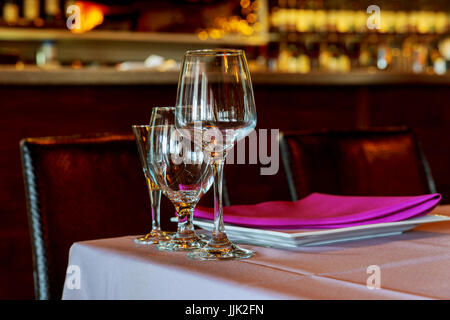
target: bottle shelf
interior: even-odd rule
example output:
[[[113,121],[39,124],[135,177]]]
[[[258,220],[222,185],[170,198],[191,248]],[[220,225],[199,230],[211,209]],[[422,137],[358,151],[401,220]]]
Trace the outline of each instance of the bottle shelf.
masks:
[[[250,36],[230,35],[217,39],[213,39],[209,38],[205,40],[200,39],[196,34],[172,33],[138,32],[109,30],[92,30],[85,33],[77,34],[64,29],[26,28],[0,27],[0,40],[5,41],[43,41],[47,40],[60,41],[101,41],[124,42],[150,42],[169,43],[192,44],[211,44],[234,45],[244,46],[247,45],[263,45],[269,43],[269,36],[266,34],[261,34]]]

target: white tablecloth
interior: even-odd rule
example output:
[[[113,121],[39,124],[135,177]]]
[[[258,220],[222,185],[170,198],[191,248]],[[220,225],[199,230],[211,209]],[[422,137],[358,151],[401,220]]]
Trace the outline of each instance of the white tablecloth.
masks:
[[[257,253],[250,259],[235,261],[191,261],[182,252],[172,253],[158,251],[153,245],[138,245],[133,242],[134,236],[79,242],[70,247],[69,270],[63,292],[63,299],[253,299],[438,299],[450,299],[450,222],[440,222],[422,226],[401,235],[342,243],[333,245],[285,250],[244,245]],[[380,289],[367,287],[367,280],[371,275],[366,269],[373,264],[380,267]],[[450,206],[442,206],[433,213],[450,215]]]

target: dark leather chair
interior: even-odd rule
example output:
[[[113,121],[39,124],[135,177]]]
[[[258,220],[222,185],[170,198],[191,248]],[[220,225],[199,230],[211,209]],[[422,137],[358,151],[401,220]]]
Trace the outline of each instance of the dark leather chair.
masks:
[[[133,135],[102,134],[98,135],[67,137],[43,138],[32,138],[21,141],[22,163],[26,191],[29,222],[31,236],[34,268],[35,293],[36,299],[60,299],[64,282],[70,246],[77,241],[147,233],[151,226],[151,220],[149,199],[136,145]],[[168,221],[175,210],[168,200],[162,197],[161,211],[163,229],[173,229],[173,225]]]
[[[311,132],[287,132],[283,133],[280,146],[284,164],[288,174],[291,196],[293,200],[302,198],[313,192],[318,192],[343,195],[392,196],[413,195],[436,192],[432,176],[425,158],[414,134],[408,128],[374,128],[376,129],[339,131],[326,130]]]

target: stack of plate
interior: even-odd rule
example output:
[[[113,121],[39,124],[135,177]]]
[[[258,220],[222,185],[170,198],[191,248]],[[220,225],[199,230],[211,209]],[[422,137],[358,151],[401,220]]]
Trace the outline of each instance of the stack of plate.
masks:
[[[450,217],[430,214],[426,216],[395,222],[370,224],[350,227],[332,229],[296,230],[272,230],[242,227],[228,224],[224,227],[230,240],[242,243],[280,248],[290,248],[328,244],[332,243],[379,237],[396,235],[412,229],[422,224],[434,222],[449,221]],[[208,231],[212,231],[213,227],[212,221],[199,219],[194,219],[194,225]],[[174,217],[171,221],[177,221]]]

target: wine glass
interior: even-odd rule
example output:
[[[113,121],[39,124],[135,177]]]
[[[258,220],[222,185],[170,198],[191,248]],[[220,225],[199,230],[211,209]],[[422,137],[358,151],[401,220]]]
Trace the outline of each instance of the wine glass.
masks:
[[[150,122],[150,125],[132,125],[133,134],[134,134],[138,149],[144,174],[147,183],[149,194],[151,207],[152,223],[152,228],[149,233],[134,239],[134,242],[138,244],[153,244],[157,243],[161,240],[165,240],[170,239],[170,236],[174,233],[163,231],[161,230],[160,219],[160,206],[161,192],[156,184],[150,174],[151,169],[148,162],[149,144],[149,136],[151,125],[163,125],[164,123],[165,114],[168,112],[174,113],[175,107],[155,107],[152,111]]]
[[[176,108],[176,126],[182,134],[201,146],[211,162],[214,172],[214,227],[211,240],[202,249],[191,252],[187,255],[192,259],[201,260],[242,259],[251,257],[254,252],[239,247],[230,242],[226,235],[223,220],[222,188],[223,172],[223,167],[227,150],[231,149],[235,142],[247,136],[256,126],[256,112],[252,85],[245,55],[242,50],[228,49],[208,49],[202,50],[187,51],[183,58],[178,86]]]
[[[193,225],[193,218],[194,208],[202,196],[211,187],[213,180],[212,168],[206,160],[202,149],[183,137],[177,130],[174,125],[174,110],[165,114],[165,125],[160,125],[152,126],[150,130],[150,148],[148,157],[148,161],[152,169],[151,173],[154,180],[159,187],[163,194],[169,198],[175,207],[178,219],[178,225],[177,232],[168,240],[159,241],[157,249],[167,251],[188,251],[202,247],[206,242],[199,237],[195,231]]]

